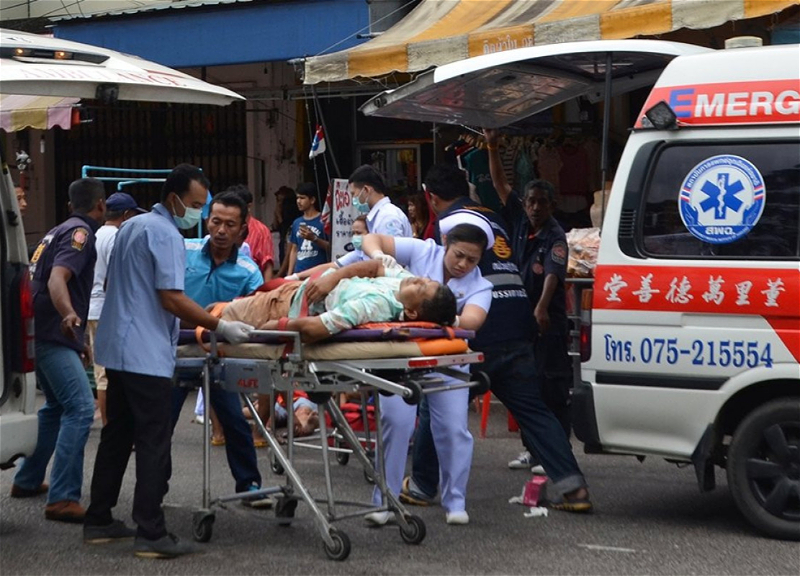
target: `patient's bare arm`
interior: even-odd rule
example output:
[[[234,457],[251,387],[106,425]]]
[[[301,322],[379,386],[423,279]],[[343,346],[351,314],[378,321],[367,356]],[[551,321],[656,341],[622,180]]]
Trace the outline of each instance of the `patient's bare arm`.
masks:
[[[290,318],[284,330],[300,333],[302,342],[307,343],[313,343],[327,338],[331,336],[327,329],[319,317],[302,317],[304,318],[291,319]],[[270,320],[263,325],[263,330],[278,330],[278,320]]]
[[[365,260],[337,269],[319,278],[309,281],[306,290],[306,296],[309,303],[315,303],[323,300],[335,287],[341,280],[355,277],[368,278],[372,278],[384,275],[383,264],[378,260]]]

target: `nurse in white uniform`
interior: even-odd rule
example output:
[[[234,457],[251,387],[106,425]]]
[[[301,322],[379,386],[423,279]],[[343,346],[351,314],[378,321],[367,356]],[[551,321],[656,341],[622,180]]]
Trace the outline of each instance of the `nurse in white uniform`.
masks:
[[[439,223],[445,246],[438,246],[434,241],[369,234],[363,238],[363,251],[370,258],[383,260],[385,265],[404,265],[411,273],[447,284],[457,298],[457,325],[462,328],[477,331],[483,323],[491,304],[492,284],[482,277],[477,266],[484,251],[493,247],[494,238],[489,221],[474,211],[455,211]],[[465,503],[467,485],[472,459],[473,439],[468,429],[468,388],[431,394],[428,398],[430,408],[432,433],[440,461],[440,485],[442,489],[442,502],[448,524],[466,524],[469,520]],[[409,442],[415,428],[416,406],[410,406],[398,395],[381,399],[386,480],[389,488],[395,495],[399,494],[404,474]],[[365,517],[368,522],[381,525],[389,520],[390,512],[374,512]],[[377,506],[381,504],[381,493],[376,489],[372,499]],[[461,381],[439,374],[450,385]]]

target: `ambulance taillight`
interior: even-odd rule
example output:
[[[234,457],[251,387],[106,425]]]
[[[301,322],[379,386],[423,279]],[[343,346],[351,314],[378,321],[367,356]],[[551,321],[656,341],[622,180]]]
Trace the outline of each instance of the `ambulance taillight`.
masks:
[[[592,289],[584,289],[581,294],[580,333],[580,356],[581,362],[587,362],[591,356],[591,314],[593,291]]]
[[[20,329],[18,369],[22,373],[33,372],[35,368],[34,311],[32,293],[29,276],[27,269],[23,269],[19,277],[19,303]]]

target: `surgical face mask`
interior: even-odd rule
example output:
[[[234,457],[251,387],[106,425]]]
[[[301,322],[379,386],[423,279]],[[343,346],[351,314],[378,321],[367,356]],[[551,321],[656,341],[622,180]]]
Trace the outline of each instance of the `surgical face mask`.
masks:
[[[176,194],[176,197],[183,207],[185,211],[184,216],[180,217],[173,214],[173,218],[179,228],[184,230],[193,228],[198,225],[202,217],[202,209],[187,207]]]
[[[362,202],[359,197],[360,193],[353,196],[352,201],[353,205],[360,214],[366,214],[370,212],[370,208],[367,202],[365,201]]]
[[[353,235],[351,241],[352,244],[355,250],[360,250],[362,249],[362,245],[363,239],[362,235]]]

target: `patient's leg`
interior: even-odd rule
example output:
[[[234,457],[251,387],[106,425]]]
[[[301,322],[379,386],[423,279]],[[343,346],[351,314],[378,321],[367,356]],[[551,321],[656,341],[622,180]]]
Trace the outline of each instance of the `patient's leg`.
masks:
[[[276,289],[268,292],[259,292],[247,297],[235,300],[227,305],[222,314],[222,320],[235,320],[247,323],[259,329],[263,329],[267,321],[280,319],[288,316],[292,300],[302,282],[287,282]]]

